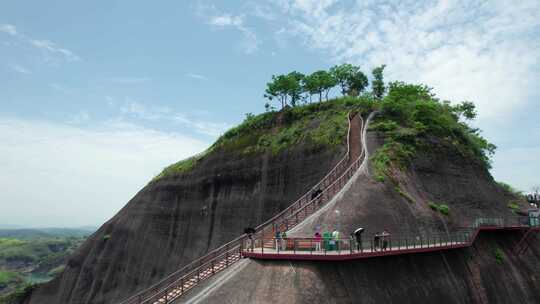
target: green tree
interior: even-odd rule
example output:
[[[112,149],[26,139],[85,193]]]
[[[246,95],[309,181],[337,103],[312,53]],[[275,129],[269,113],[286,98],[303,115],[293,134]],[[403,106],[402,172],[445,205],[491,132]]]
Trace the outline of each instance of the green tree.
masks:
[[[319,96],[319,102],[322,101],[323,92],[327,101],[328,99],[328,95],[330,90],[337,84],[336,80],[331,73],[321,70],[313,73],[307,76],[303,80],[303,84],[305,92],[309,94],[310,102],[311,100],[311,95],[318,94]]]
[[[291,105],[295,106],[300,98],[304,90],[301,84],[302,80],[305,76],[303,74],[296,72],[292,72],[286,75],[272,76],[272,82],[267,83],[267,87],[265,91],[264,97],[269,99],[271,101],[277,99],[281,104],[282,109],[287,105],[289,100]]]
[[[288,91],[287,88],[287,76],[283,75],[272,75],[272,81],[267,83],[267,87],[265,91],[264,97],[272,101],[276,98],[281,104],[281,108],[284,108],[287,104]]]
[[[288,94],[291,98],[291,106],[296,106],[298,102],[301,98],[303,93],[304,93],[304,89],[302,85],[303,80],[306,76],[304,74],[294,71],[286,75],[287,79],[287,88]]]
[[[356,96],[363,92],[365,89],[369,84],[368,78],[367,77],[363,72],[358,69],[354,74],[352,74],[348,82],[348,89],[347,93],[352,96]]]
[[[475,119],[477,115],[476,108],[474,103],[469,101],[465,101],[453,107],[454,112],[460,117],[462,116],[469,120],[471,120]]]
[[[351,79],[353,79],[355,74],[359,71],[359,68],[350,64],[344,64],[332,67],[329,72],[332,74],[336,81],[341,87],[341,93],[344,95],[348,94],[350,90]]]
[[[378,67],[377,67],[372,70],[373,79],[372,84],[373,96],[378,99],[382,99],[386,90],[386,88],[384,82],[383,72],[386,65],[382,65]]]

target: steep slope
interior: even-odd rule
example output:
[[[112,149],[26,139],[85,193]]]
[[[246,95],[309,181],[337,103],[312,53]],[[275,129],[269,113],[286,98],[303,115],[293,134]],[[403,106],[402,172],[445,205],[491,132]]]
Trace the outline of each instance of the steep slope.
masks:
[[[37,289],[31,296],[28,303],[115,303],[136,292],[147,287],[196,258],[241,234],[245,227],[257,225],[286,207],[322,178],[344,154],[346,137],[342,130],[347,130],[347,112],[356,107],[356,103],[336,103],[326,108],[316,105],[298,112],[294,109],[280,113],[272,113],[270,125],[262,125],[270,130],[232,129],[234,135],[225,134],[226,143],[221,138],[210,152],[196,160],[196,165],[172,173],[170,168],[136,195],[118,214],[100,228],[70,260],[63,274],[53,281]],[[297,136],[290,142],[286,142],[289,132],[312,135],[311,137]],[[337,122],[331,126],[340,137],[328,136],[328,122]],[[287,115],[295,118],[294,123],[288,123]],[[184,166],[184,162],[175,165],[175,169]]]

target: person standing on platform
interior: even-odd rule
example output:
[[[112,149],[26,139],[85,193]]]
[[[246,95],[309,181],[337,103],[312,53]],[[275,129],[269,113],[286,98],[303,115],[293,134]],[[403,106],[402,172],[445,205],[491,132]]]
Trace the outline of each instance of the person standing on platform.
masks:
[[[320,233],[317,231],[314,236],[315,248],[316,251],[320,251],[321,249],[321,242],[322,238]]]
[[[279,229],[279,228],[276,229],[275,238],[275,243],[276,251],[279,251],[281,244],[281,233]]]
[[[332,232],[332,240],[333,240],[335,245],[334,250],[340,250],[340,234],[336,227],[336,229]]]
[[[324,230],[323,235],[323,246],[325,250],[329,250],[331,249],[330,246],[331,233],[327,230]]]
[[[284,230],[281,234],[282,250],[286,250],[287,248],[287,235],[285,231]]]

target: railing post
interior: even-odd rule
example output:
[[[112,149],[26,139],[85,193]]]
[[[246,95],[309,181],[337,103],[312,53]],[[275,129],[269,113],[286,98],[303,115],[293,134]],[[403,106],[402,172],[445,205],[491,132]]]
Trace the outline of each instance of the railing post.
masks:
[[[181,288],[180,287],[181,291],[181,294],[185,293],[184,292],[184,279],[183,276],[180,280]]]
[[[226,255],[225,253],[226,259],[225,264],[227,269],[229,262],[229,255],[228,246],[227,244],[225,251],[226,249]]]

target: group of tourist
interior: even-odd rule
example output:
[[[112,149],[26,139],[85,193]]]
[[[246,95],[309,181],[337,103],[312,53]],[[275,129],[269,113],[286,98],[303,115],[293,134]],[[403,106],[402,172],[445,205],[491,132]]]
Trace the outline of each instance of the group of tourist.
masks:
[[[315,233],[311,241],[315,251],[326,251],[343,250],[343,240],[340,236],[339,230],[337,228],[332,231],[326,229],[321,233],[318,229]],[[372,247],[374,251],[380,251],[388,250],[390,243],[390,234],[387,229],[374,234]],[[290,247],[295,245],[288,245],[288,238],[286,232],[276,228],[275,237],[275,251],[283,251],[291,248]],[[361,232],[356,231],[352,233],[351,232],[350,241],[351,250],[356,247],[356,251],[360,251],[362,248]]]

